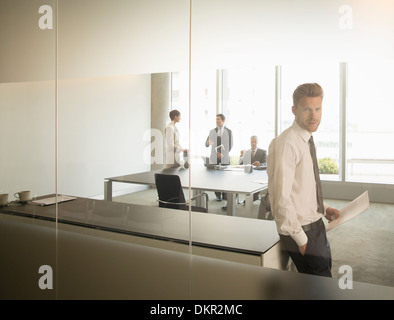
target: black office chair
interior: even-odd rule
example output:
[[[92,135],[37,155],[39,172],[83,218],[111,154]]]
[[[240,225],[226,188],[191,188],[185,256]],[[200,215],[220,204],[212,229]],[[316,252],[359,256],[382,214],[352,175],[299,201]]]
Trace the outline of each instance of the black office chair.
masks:
[[[185,210],[189,210],[189,205],[186,201],[181,184],[180,179],[178,175],[173,175],[161,174],[155,173],[155,180],[158,196],[159,207],[171,208],[176,209]],[[196,206],[192,206],[191,209],[193,211],[204,212],[208,212],[208,203],[209,199],[208,194],[204,192],[192,198],[191,197],[191,201],[195,200],[200,197],[205,197],[205,207]]]

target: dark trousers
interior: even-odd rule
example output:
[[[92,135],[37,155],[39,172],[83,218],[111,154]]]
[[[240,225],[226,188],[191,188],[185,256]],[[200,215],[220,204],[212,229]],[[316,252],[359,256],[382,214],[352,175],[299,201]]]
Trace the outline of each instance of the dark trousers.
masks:
[[[215,192],[216,197],[219,198],[224,199],[222,200],[227,200],[227,193]]]
[[[332,263],[330,245],[327,239],[324,222],[320,218],[317,222],[313,223],[310,230],[305,231],[308,238],[306,252],[304,256],[301,255],[297,244],[290,236],[280,235],[280,240],[285,251],[287,251],[297,268],[298,272],[321,276],[332,277],[331,271]]]

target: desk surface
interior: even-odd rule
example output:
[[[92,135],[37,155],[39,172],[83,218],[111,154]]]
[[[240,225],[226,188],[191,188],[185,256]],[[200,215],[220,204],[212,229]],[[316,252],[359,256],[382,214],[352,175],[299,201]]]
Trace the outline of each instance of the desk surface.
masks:
[[[260,191],[267,187],[268,179],[267,174],[265,170],[255,170],[251,173],[245,173],[242,168],[235,168],[230,166],[222,170],[209,169],[203,166],[196,165],[187,169],[173,168],[163,169],[114,177],[105,179],[112,182],[134,183],[155,186],[154,173],[173,174],[179,175],[183,187],[189,187],[189,182],[192,189],[199,189],[209,191],[214,191],[234,193],[255,193]]]
[[[185,243],[190,243],[189,223],[191,223],[192,244],[196,245],[258,255],[263,254],[279,241],[275,223],[270,221],[192,212],[191,217],[187,211],[120,203],[102,200],[95,200],[84,198],[78,198],[74,200],[58,204],[58,222],[67,223],[142,236]],[[56,205],[44,206],[29,204],[22,205],[16,204],[0,208],[0,212],[21,215],[35,218],[55,221],[56,215]]]

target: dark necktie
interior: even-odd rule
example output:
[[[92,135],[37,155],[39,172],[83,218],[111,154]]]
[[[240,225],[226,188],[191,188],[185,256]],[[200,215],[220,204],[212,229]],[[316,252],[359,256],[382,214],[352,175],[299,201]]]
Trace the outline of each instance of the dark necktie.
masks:
[[[220,146],[222,143],[222,139],[220,135],[218,135],[217,140],[217,144],[218,148],[217,149],[217,153],[222,153],[222,149],[221,151],[222,148]],[[221,164],[221,159],[217,158],[217,163],[220,164]]]
[[[316,184],[317,198],[318,206],[317,211],[323,214],[324,214],[324,210],[323,199],[321,184],[319,173],[318,165],[317,161],[315,145],[313,139],[312,135],[310,139],[309,138],[309,143],[310,151],[313,163],[313,166]]]

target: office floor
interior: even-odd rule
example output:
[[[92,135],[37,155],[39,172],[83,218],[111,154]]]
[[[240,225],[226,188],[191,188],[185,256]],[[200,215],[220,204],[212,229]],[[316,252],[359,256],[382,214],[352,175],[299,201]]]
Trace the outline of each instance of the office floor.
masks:
[[[376,284],[394,287],[394,205],[390,204],[371,203],[368,210],[344,224],[328,232],[327,236],[330,241],[333,261],[332,271],[333,277],[339,278],[343,275],[345,271],[339,272],[341,266],[346,265],[351,267],[354,281]],[[118,197],[114,197],[114,201],[138,204],[152,206],[157,206],[157,190],[153,188]],[[226,214],[226,211],[221,209],[226,203],[226,201],[217,202],[214,193],[208,191],[209,197],[209,210],[210,214]],[[325,201],[330,205],[339,209],[345,206],[348,201],[326,199]],[[245,216],[244,204],[236,204],[237,216]],[[257,217],[260,200],[254,201],[253,216]],[[185,190],[185,195],[187,198],[188,190]],[[243,200],[242,195],[240,200]]]

